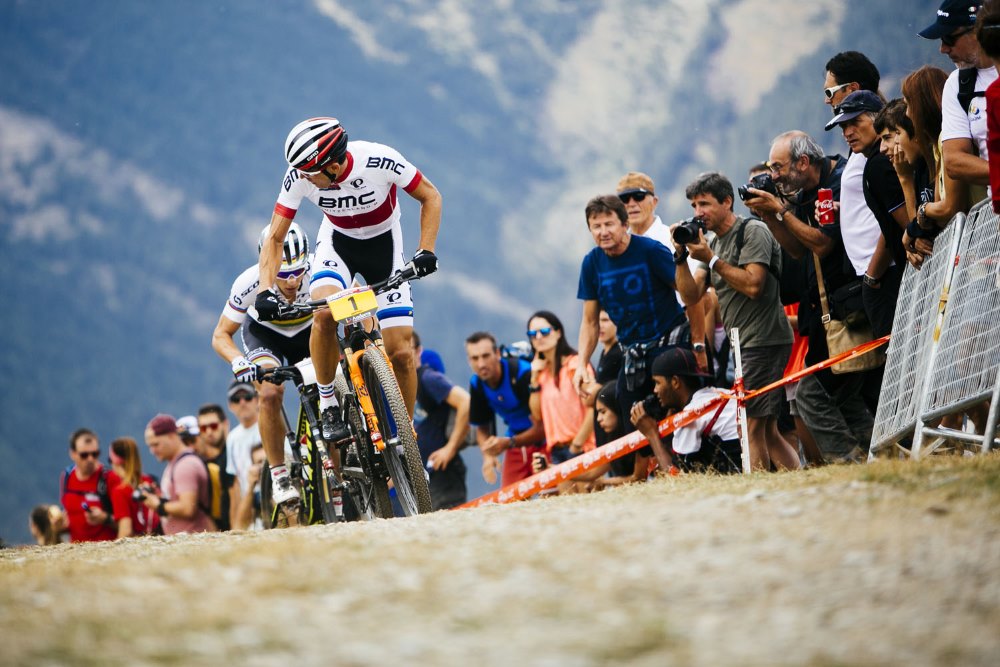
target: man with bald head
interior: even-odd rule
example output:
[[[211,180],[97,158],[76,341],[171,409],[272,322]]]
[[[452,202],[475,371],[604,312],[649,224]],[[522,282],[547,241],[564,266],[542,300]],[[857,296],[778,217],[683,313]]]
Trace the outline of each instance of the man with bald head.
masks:
[[[148,488],[142,502],[161,516],[165,534],[204,532],[216,530],[215,524],[205,509],[209,506],[210,493],[207,469],[194,450],[186,446],[180,436],[176,421],[171,415],[159,414],[150,420],[145,430],[145,439],[151,452],[158,460],[168,462],[162,478],[162,497]]]
[[[772,140],[768,164],[781,197],[753,188],[754,197],[745,202],[766,224],[783,248],[795,257],[803,259],[808,279],[808,291],[800,304],[798,315],[799,332],[810,340],[805,364],[812,365],[829,357],[819,297],[818,284],[813,255],[818,257],[828,295],[857,279],[849,270],[840,229],[839,203],[842,175],[847,160],[839,155],[824,155],[822,148],[805,132],[794,130],[779,135]],[[863,375],[835,375],[827,369],[803,379],[796,395],[798,410],[827,458],[845,458],[855,449],[863,452],[870,438],[873,416],[858,399]],[[816,216],[817,192],[822,188],[833,190],[834,216],[828,224],[821,224]],[[877,402],[877,395],[870,398]]]

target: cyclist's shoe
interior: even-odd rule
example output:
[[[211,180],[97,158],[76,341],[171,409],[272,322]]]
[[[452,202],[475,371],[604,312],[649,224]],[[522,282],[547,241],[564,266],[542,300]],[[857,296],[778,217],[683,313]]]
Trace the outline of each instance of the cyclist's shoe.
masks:
[[[273,502],[275,506],[281,506],[287,504],[298,504],[300,497],[298,491],[293,485],[289,476],[286,476],[274,482],[273,489]]]
[[[330,406],[322,411],[322,439],[329,444],[337,444],[350,438],[350,432],[348,427],[341,415],[341,411],[339,406]]]

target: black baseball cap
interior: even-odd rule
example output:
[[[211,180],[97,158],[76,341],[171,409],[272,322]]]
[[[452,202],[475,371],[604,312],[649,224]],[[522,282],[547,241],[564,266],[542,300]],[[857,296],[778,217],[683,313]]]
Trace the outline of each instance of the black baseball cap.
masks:
[[[666,350],[654,359],[651,369],[652,375],[664,377],[682,376],[697,377],[714,377],[700,370],[692,351],[686,348],[674,347]]]
[[[982,4],[981,0],[945,0],[937,11],[936,21],[917,34],[921,37],[932,40],[937,40],[954,32],[959,28],[973,26],[977,18],[977,13]]]
[[[835,116],[825,125],[825,130],[829,131],[842,123],[853,119],[865,112],[878,112],[883,108],[884,103],[877,93],[865,90],[859,90],[848,95],[835,109]]]

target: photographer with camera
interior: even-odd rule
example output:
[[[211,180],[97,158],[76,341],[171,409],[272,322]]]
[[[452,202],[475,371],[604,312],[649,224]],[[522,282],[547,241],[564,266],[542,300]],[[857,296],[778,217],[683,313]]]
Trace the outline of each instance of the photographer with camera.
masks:
[[[145,429],[145,439],[151,453],[159,460],[167,463],[162,480],[162,496],[150,491],[141,497],[143,504],[161,516],[164,534],[169,535],[185,532],[189,533],[215,531],[216,527],[208,509],[211,504],[208,472],[205,464],[193,450],[185,446],[180,437],[175,419],[171,415],[159,414],[150,420]]]
[[[673,467],[686,472],[704,472],[710,470],[724,474],[742,472],[742,458],[737,426],[735,401],[729,400],[722,403],[718,410],[703,415],[690,424],[680,427],[663,441],[655,430],[649,439],[652,450],[661,468],[668,471]],[[654,383],[653,393],[632,407],[631,418],[634,423],[646,422],[654,424],[665,416],[664,412],[673,413],[692,407],[702,406],[721,395],[721,390],[705,384],[712,376],[700,370],[691,352],[682,348],[673,348],[665,351],[653,361],[651,371]]]
[[[701,175],[687,187],[686,193],[696,216],[677,225],[673,237],[691,256],[707,265],[707,269],[698,269],[693,275],[685,262],[679,260],[676,270],[677,286],[687,303],[701,299],[711,282],[718,295],[724,325],[728,331],[739,329],[746,390],[756,389],[780,379],[789,358],[793,335],[780,301],[779,279],[781,270],[780,247],[764,223],[736,215],[733,210],[734,191],[731,182],[720,173],[709,172]],[[782,395],[773,391],[750,400],[746,405],[752,470],[793,469],[800,468],[798,453],[778,432],[777,419],[781,411]],[[706,229],[717,235],[710,243],[705,240],[704,233]]]
[[[768,165],[778,193],[751,188],[745,201],[748,207],[765,222],[779,244],[793,257],[804,259],[807,286],[798,310],[798,326],[800,333],[809,339],[805,365],[817,364],[829,357],[820,301],[814,255],[819,261],[827,294],[832,297],[858,282],[844,248],[840,224],[839,207],[842,174],[848,160],[840,155],[824,155],[822,148],[805,132],[794,130],[777,135],[771,143]],[[865,389],[863,376],[856,374],[834,374],[829,368],[801,379],[795,398],[797,410],[826,458],[844,458],[857,447],[861,452],[867,447],[873,425],[873,414],[860,399]],[[827,215],[817,218],[816,205],[821,189],[829,189],[830,199]]]
[[[161,534],[160,517],[142,502],[145,495],[150,494],[158,495],[156,478],[143,472],[138,446],[135,440],[129,437],[121,437],[112,441],[109,447],[109,461],[115,474],[121,479],[120,485],[111,490],[111,499],[114,520],[117,526],[117,539],[137,535]]]

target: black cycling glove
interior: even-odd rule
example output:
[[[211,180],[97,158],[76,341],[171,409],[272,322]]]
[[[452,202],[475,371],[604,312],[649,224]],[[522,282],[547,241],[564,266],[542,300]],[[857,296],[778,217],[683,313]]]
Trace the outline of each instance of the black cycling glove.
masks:
[[[255,303],[255,308],[261,321],[270,321],[278,318],[286,307],[284,305],[273,291],[268,289],[260,291],[257,296]]]
[[[436,256],[432,251],[419,249],[413,257],[412,261],[417,277],[423,277],[435,272],[438,268],[438,261]]]

